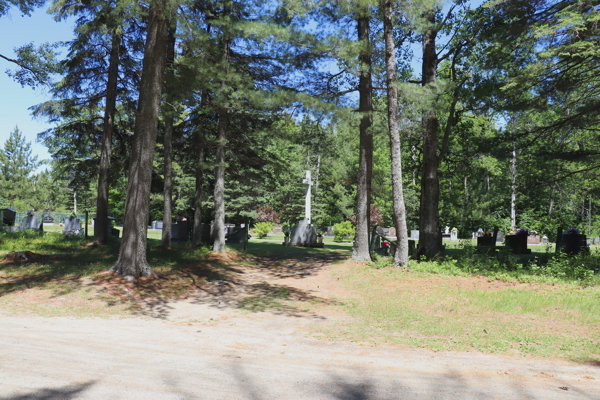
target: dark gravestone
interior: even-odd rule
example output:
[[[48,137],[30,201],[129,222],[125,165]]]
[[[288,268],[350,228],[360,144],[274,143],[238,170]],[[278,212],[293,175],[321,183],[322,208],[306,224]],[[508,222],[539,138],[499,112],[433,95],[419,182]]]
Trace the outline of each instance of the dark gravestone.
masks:
[[[53,223],[53,217],[49,216],[51,215],[47,215],[43,217],[43,222],[49,224]]]
[[[237,226],[238,227],[234,226],[233,227],[229,227],[227,228],[226,241],[228,243],[244,243],[245,241],[245,236],[247,235],[247,231],[245,227]]]
[[[10,210],[12,209],[4,208],[6,209],[1,209],[3,217],[3,224],[6,225],[10,226],[14,226],[16,219],[16,211]]]
[[[172,240],[179,241],[187,241],[189,238],[189,225],[188,221],[180,221],[172,225],[171,231],[172,230],[171,236]]]

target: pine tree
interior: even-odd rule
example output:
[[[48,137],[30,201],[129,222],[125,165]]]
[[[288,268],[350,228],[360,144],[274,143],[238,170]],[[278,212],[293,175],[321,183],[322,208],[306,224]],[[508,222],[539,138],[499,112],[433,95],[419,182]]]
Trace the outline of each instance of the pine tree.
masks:
[[[147,39],[144,54],[144,65],[141,84],[139,105],[136,115],[131,162],[128,177],[127,199],[125,209],[125,217],[123,235],[118,259],[111,271],[123,276],[131,276],[136,277],[152,275],[152,270],[147,261],[147,235],[148,209],[152,171],[152,158],[155,150],[158,112],[164,76],[169,25],[169,2],[165,0],[156,0],[151,3],[148,18],[148,24]]]
[[[37,156],[32,156],[31,143],[27,142],[18,127],[16,127],[10,134],[0,154],[0,182],[2,189],[2,195],[8,203],[9,208],[14,206],[17,200],[24,201],[28,201],[31,197],[32,186],[29,177],[43,162],[37,160]]]

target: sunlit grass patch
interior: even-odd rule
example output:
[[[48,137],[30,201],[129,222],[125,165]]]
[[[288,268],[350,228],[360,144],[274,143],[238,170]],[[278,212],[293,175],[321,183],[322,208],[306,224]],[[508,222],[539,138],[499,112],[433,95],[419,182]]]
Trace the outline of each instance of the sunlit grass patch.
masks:
[[[378,343],[392,343],[407,347],[423,347],[437,351],[444,350],[477,351],[555,357],[582,361],[592,359],[600,361],[600,286],[583,287],[570,284],[555,285],[497,281],[468,275],[459,270],[454,274],[440,274],[422,270],[390,268],[377,269],[370,265],[347,263],[336,268],[335,272],[353,293],[353,299],[344,302],[343,309],[354,317],[351,322],[328,327],[321,332],[331,338]]]

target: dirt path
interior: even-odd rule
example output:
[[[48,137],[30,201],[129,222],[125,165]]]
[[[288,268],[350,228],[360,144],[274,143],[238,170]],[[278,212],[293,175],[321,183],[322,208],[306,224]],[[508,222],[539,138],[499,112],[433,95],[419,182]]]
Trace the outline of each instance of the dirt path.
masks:
[[[392,347],[327,342],[316,339],[306,332],[314,324],[331,323],[341,316],[331,312],[329,307],[307,310],[274,303],[285,290],[285,298],[308,298],[315,302],[335,302],[349,295],[338,283],[327,267],[332,258],[304,262],[295,260],[266,260],[260,266],[241,266],[233,279],[203,286],[183,300],[143,302],[143,316],[136,318],[117,319],[14,316],[0,312],[0,399],[362,399],[600,399],[600,366],[585,366],[559,362],[467,353],[435,353],[425,350],[404,350]],[[240,311],[240,306],[247,305],[270,310],[260,312]]]

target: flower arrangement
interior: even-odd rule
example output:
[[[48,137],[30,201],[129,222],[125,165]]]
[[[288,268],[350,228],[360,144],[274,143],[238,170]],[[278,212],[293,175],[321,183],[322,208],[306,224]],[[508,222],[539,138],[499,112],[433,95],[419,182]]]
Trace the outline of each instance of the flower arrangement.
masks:
[[[75,219],[77,216],[75,212],[72,212],[70,216],[69,215],[69,219]]]
[[[579,234],[579,230],[578,232],[577,228],[570,228],[569,230],[568,228],[567,234],[571,235],[575,235]]]
[[[519,229],[518,231],[517,229],[516,235],[528,236],[529,235],[529,231],[526,229]]]
[[[507,227],[506,230],[506,234],[509,235],[514,235],[518,232],[517,231],[516,229],[511,227]]]
[[[30,217],[32,217],[34,214],[34,210],[28,210],[27,212],[27,216]]]
[[[532,230],[528,233],[531,235],[537,236],[538,234],[538,232],[536,230]]]
[[[323,237],[323,233],[319,231],[317,231],[317,234],[316,234],[318,238],[322,238]]]
[[[390,242],[386,240],[385,239],[382,243],[382,245],[384,248],[388,248],[390,246]]]
[[[451,231],[452,232],[458,233],[458,229],[455,227],[453,227]]]

